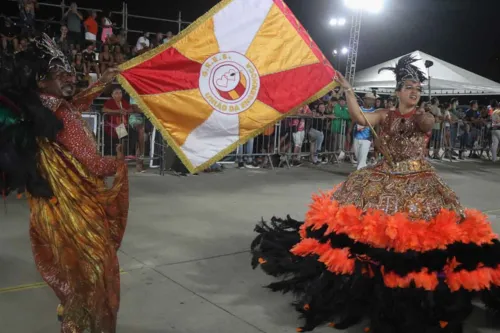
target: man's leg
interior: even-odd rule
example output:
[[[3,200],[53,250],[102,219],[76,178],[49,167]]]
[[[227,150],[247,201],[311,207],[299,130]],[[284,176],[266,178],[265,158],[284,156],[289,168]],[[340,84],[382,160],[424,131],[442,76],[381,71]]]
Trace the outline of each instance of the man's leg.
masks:
[[[369,151],[371,145],[371,141],[367,140],[359,140],[359,144],[358,151],[359,149],[358,166],[357,168],[358,170],[367,166],[367,159]]]
[[[498,158],[497,156],[498,152],[498,148],[500,140],[500,130],[492,130],[492,142],[491,146],[492,158],[493,162],[496,162]]]

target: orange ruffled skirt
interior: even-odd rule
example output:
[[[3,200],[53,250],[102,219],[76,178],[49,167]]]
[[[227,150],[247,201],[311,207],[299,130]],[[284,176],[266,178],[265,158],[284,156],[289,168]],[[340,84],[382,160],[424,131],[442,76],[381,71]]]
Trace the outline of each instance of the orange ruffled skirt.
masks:
[[[472,310],[472,299],[479,298],[492,310],[500,310],[500,243],[485,215],[476,210],[457,211],[443,208],[429,220],[414,218],[403,212],[389,214],[380,209],[361,207],[336,200],[341,190],[348,196],[342,184],[331,192],[314,196],[304,223],[289,218],[284,220],[275,218],[269,223],[263,222],[255,228],[259,234],[252,244],[253,264],[254,268],[260,265],[266,273],[282,279],[268,286],[272,291],[293,292],[296,297],[295,307],[307,321],[297,331],[309,331],[321,324],[328,323],[337,329],[345,329],[359,322],[364,318],[369,318],[372,332],[382,333],[461,332],[463,321]],[[431,172],[426,177],[435,177],[437,182],[437,176]]]

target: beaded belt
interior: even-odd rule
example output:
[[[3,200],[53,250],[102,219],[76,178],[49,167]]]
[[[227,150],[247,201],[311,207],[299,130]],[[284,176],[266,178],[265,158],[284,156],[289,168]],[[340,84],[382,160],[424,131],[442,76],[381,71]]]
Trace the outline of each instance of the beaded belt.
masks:
[[[398,162],[394,162],[394,166],[392,169],[386,161],[382,160],[379,164],[375,166],[375,169],[380,172],[396,175],[401,175],[417,173],[433,171],[434,170],[430,163],[423,159],[419,159],[415,160],[407,160]]]

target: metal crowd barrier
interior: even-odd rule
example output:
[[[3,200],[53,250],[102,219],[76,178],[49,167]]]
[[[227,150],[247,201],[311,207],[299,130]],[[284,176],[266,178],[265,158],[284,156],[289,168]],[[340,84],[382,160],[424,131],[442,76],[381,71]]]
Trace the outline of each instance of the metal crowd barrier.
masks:
[[[232,153],[219,162],[223,164],[235,164],[252,165],[266,168],[285,167],[289,168],[299,164],[304,160],[313,161],[324,164],[338,164],[343,161],[356,161],[352,149],[353,135],[350,121],[335,119],[331,117],[291,116],[265,129],[264,133],[252,139],[240,146]],[[142,160],[154,169],[159,169],[160,175],[165,172],[165,156],[168,145],[159,132],[150,124],[143,124],[143,131],[136,125],[131,125],[129,120],[130,114],[125,115],[119,112],[99,113],[100,105],[93,105],[93,112],[85,112],[83,116],[89,127],[96,136],[99,148],[103,156],[116,156],[115,148],[118,143],[122,144],[125,156],[129,161]],[[441,127],[439,135],[429,138],[429,156],[435,156],[439,159],[452,161],[456,159],[459,151],[484,154],[485,151],[489,155],[491,144],[491,131],[487,125],[480,128],[474,128],[466,123],[460,122]],[[124,124],[128,135],[120,140],[117,136],[115,128],[126,118]],[[373,148],[373,143],[370,152],[369,159],[372,163],[380,156]],[[139,137],[144,134],[143,140]]]
[[[442,160],[454,161],[458,157],[460,151],[467,158],[467,153],[481,157],[485,152],[489,158],[491,147],[491,122],[480,126],[474,125],[463,121],[459,121],[446,127],[443,122],[438,137],[434,136],[430,138],[429,147],[429,156]]]
[[[345,156],[352,157],[351,146],[352,139],[347,136],[349,125],[347,121],[329,117],[291,116],[265,129],[263,134],[251,139],[221,161],[223,163],[251,164],[269,168],[298,165],[304,159],[325,164],[329,163],[336,164]]]

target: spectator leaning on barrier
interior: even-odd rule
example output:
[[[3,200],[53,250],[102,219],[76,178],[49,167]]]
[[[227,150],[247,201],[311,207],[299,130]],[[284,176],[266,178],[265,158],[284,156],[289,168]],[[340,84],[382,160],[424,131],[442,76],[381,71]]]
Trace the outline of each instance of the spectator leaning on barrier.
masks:
[[[367,159],[371,145],[371,140],[372,136],[371,129],[367,126],[361,126],[356,123],[354,130],[355,131],[354,138],[354,144],[353,146],[357,161],[358,161],[357,170],[361,169],[367,166]],[[375,104],[376,96],[372,93],[366,93],[363,99],[364,102],[361,108],[361,112],[370,113],[376,110],[374,106]]]
[[[311,115],[312,113],[308,105],[304,105],[304,106],[300,108],[297,112],[297,118],[290,119],[291,123],[290,124],[294,146],[293,151],[293,155],[292,166],[300,166],[301,164],[300,159],[300,155],[305,137],[305,126],[306,122],[304,116]]]
[[[339,103],[335,105],[334,110],[334,118],[331,125],[331,130],[334,135],[335,139],[335,145],[336,150],[344,151],[348,151],[350,146],[350,138],[346,135],[350,126],[351,120],[345,98],[340,96]],[[343,142],[345,142],[345,146],[341,146]],[[340,159],[344,156],[339,156]]]
[[[439,159],[439,153],[441,141],[441,124],[443,119],[443,115],[439,106],[439,98],[435,97],[431,99],[430,113],[434,116],[435,120],[434,126],[433,126],[431,139],[433,148],[433,159]]]
[[[98,24],[96,20],[97,16],[97,12],[93,9],[90,13],[90,14],[86,20],[84,21],[85,31],[86,29],[85,36],[85,40],[88,41],[96,42],[97,38],[98,28]]]
[[[68,34],[68,38],[72,44],[80,44],[82,40],[82,25],[83,17],[79,11],[78,13],[78,8],[76,3],[72,2],[69,8],[63,17],[67,22],[67,26],[69,31]]]
[[[500,108],[498,102],[495,101],[494,105],[492,102],[491,108],[493,109],[491,117],[492,123],[491,133],[492,141],[491,146],[492,160],[494,163],[498,161],[498,151],[500,140]]]
[[[472,100],[470,103],[470,108],[467,110],[465,118],[468,123],[469,121],[470,127],[470,131],[468,136],[466,140],[466,144],[471,150],[469,158],[479,158],[479,155],[475,151],[477,140],[480,134],[483,122],[481,118],[481,114],[479,110],[479,106],[477,100]]]
[[[322,163],[319,159],[319,154],[321,151],[322,145],[324,141],[325,136],[323,131],[324,127],[326,106],[322,101],[317,105],[317,109],[313,108],[312,112],[313,112],[312,118],[309,119],[309,128],[308,135],[310,143],[310,154],[311,162],[316,165]]]
[[[118,137],[117,129],[122,123],[128,131],[128,117],[131,112],[131,106],[123,97],[123,93],[120,87],[114,87],[112,91],[112,98],[106,101],[103,106],[103,110],[104,114],[103,118],[105,135],[104,146],[105,155],[112,155],[115,145],[121,143],[121,138]],[[128,153],[129,148],[124,146],[123,149],[124,153]]]

